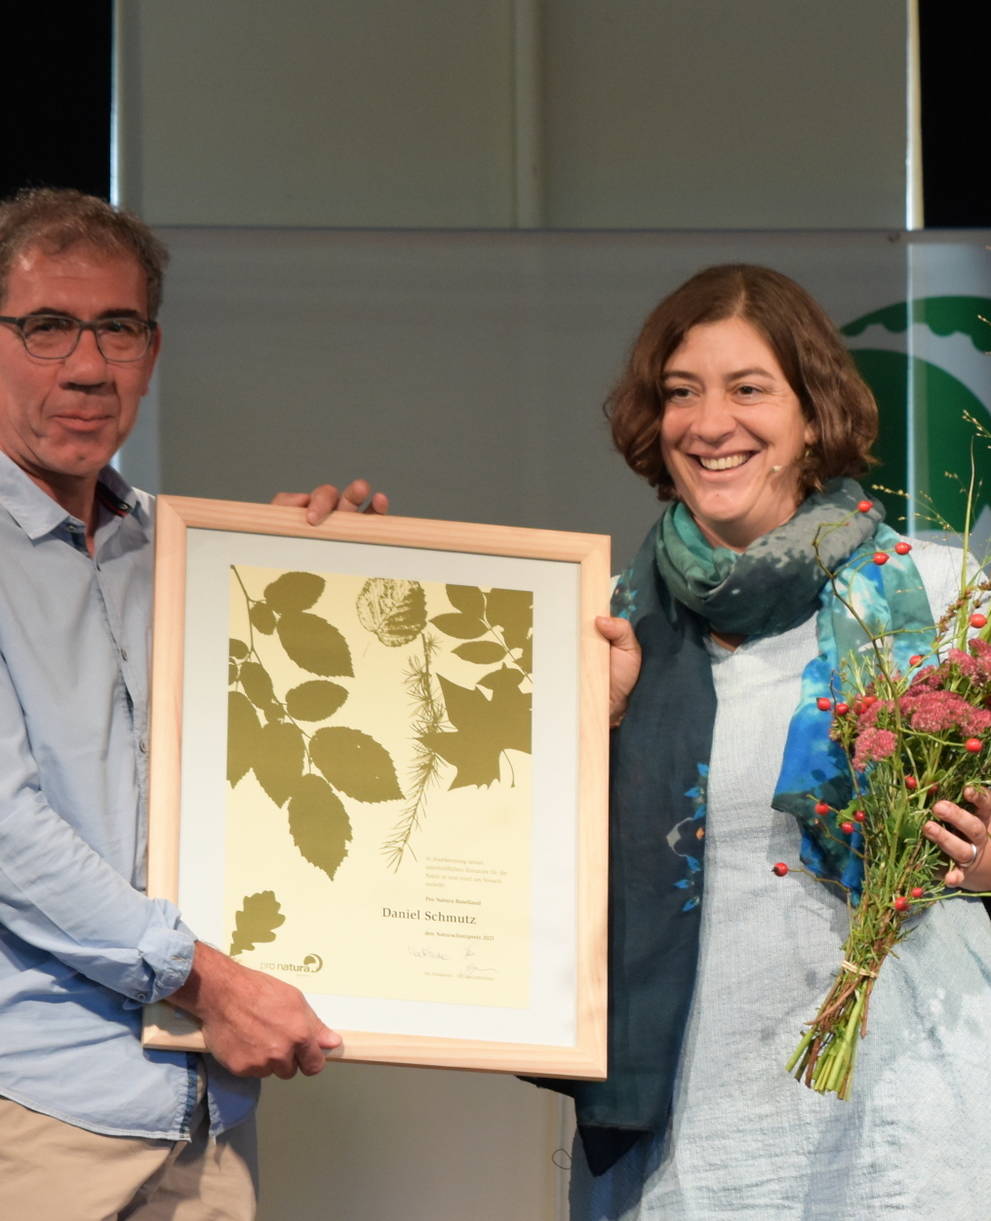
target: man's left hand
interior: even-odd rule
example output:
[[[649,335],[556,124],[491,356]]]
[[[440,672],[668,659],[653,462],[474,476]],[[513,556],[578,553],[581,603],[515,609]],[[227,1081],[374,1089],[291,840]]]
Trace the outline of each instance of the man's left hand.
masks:
[[[328,484],[318,486],[309,493],[295,493],[279,492],[270,503],[306,508],[306,521],[311,525],[320,525],[333,511],[360,512],[383,515],[388,513],[389,505],[388,497],[380,492],[373,493],[370,485],[365,479],[357,479],[348,484],[342,494],[335,486]]]

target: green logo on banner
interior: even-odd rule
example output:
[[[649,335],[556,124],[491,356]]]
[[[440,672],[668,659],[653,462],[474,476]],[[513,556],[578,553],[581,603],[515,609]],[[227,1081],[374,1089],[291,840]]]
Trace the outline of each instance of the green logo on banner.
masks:
[[[983,422],[991,412],[991,366],[989,370],[989,394],[983,401],[955,374],[950,353],[947,367],[909,353],[868,347],[851,349],[858,368],[874,392],[879,405],[881,425],[875,452],[881,463],[867,479],[901,490],[911,490],[915,497],[916,528],[921,531],[937,527],[924,518],[930,505],[955,531],[963,528],[965,493],[970,474],[969,457],[973,430],[964,417],[967,412]],[[911,325],[924,325],[934,336],[966,335],[981,354],[991,349],[991,298],[972,296],[938,296],[895,304],[859,317],[840,329],[846,337],[855,337],[878,325],[894,333],[907,333]],[[975,448],[978,488],[974,518],[991,504],[991,454],[980,444]],[[901,497],[881,494],[890,522],[897,527],[905,520],[909,508]]]

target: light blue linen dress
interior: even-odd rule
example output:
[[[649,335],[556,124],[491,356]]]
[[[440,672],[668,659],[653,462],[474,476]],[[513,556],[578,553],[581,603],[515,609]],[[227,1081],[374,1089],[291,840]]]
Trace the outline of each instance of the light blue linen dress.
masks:
[[[770,808],[791,713],[799,700],[801,671],[816,650],[815,618],[780,636],[746,642],[733,652],[710,645],[718,703],[709,777],[704,893],[698,974],[668,1132],[635,1148],[604,1176],[592,1178],[576,1141],[571,1194],[573,1221],[641,1221],[645,1218],[834,1221],[903,1217],[983,1221],[991,1216],[991,1160],[986,1151],[991,1115],[991,924],[980,900],[954,898],[929,910],[880,973],[871,1002],[869,1035],[860,1044],[851,1101],[816,1094],[786,1074],[784,1066],[836,973],[848,924],[843,900],[803,875],[773,876],[770,866],[778,860],[798,864],[800,836],[795,819]],[[959,588],[959,550],[917,543],[914,555],[937,615]]]

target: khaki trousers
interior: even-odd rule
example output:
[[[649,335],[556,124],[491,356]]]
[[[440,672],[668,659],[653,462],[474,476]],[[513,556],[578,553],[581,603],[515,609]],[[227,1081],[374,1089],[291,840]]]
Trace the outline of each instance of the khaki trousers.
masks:
[[[256,1203],[254,1122],[250,1121],[210,1142],[205,1114],[188,1142],[99,1135],[33,1111],[0,1097],[0,1217],[5,1221],[253,1221]]]

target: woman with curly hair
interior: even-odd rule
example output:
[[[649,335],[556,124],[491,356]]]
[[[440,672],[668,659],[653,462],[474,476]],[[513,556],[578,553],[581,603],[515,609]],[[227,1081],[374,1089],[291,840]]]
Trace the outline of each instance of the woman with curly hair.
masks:
[[[829,719],[814,704],[855,622],[824,571],[860,570],[872,611],[892,634],[930,627],[959,589],[960,551],[917,541],[909,556],[894,553],[895,534],[855,480],[866,470],[878,422],[875,402],[826,314],[798,284],[769,269],[735,264],[703,270],[659,304],[648,318],[606,405],[615,441],[631,468],[656,487],[665,508],[615,591],[613,614],[599,626],[613,644],[609,1079],[558,1085],[575,1096],[579,1126],[571,1183],[575,1221],[856,1218],[910,1215],[981,1216],[991,1177],[979,1147],[991,1098],[986,1015],[991,977],[991,926],[979,901],[937,904],[899,950],[898,966],[880,975],[870,1017],[879,1034],[862,1044],[852,1101],[820,1096],[789,1077],[783,1066],[834,974],[847,916],[842,890],[797,873],[781,884],[771,876],[774,862],[802,859],[842,881],[851,866],[804,815],[829,781],[821,766]],[[978,792],[970,810],[941,801],[925,831],[947,853],[949,885],[991,890],[990,800]],[[892,552],[890,565],[864,567],[877,548]]]

